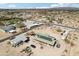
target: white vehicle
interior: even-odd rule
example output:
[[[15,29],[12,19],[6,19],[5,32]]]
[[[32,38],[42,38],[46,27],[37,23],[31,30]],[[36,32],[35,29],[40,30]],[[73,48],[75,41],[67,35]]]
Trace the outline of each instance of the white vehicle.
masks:
[[[68,30],[64,32],[61,38],[64,40],[67,36],[69,34],[70,30]]]
[[[9,33],[16,33],[16,30],[10,30]]]

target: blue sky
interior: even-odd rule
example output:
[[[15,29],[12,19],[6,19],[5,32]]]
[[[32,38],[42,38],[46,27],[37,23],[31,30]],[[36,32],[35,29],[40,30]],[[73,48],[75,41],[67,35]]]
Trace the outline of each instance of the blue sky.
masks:
[[[3,9],[7,8],[12,9],[16,9],[29,8],[48,8],[61,7],[75,7],[79,8],[79,3],[0,3],[0,8],[5,8]]]

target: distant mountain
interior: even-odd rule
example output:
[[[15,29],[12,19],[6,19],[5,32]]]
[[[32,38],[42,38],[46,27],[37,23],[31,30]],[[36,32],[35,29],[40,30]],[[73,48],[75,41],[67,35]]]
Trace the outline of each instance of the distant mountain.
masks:
[[[79,10],[79,8],[73,7],[57,7],[55,8],[51,8],[49,9],[56,10]]]
[[[0,11],[7,10],[7,11],[10,10],[79,10],[79,8],[73,7],[55,7],[53,8],[30,8],[26,9],[28,8],[24,9],[0,9]]]

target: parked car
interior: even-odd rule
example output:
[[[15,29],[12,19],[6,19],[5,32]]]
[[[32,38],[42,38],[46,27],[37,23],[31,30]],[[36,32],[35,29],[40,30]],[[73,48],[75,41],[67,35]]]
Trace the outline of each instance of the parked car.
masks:
[[[32,44],[30,45],[32,48],[36,48],[36,46]]]

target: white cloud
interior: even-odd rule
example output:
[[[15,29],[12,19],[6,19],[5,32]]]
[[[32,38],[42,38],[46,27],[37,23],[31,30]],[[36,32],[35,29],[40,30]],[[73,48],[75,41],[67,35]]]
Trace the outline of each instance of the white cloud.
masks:
[[[58,3],[59,5],[59,7],[64,7],[65,4],[63,3]]]
[[[58,7],[60,5],[56,4],[51,4],[50,7]]]
[[[55,4],[51,4],[50,7],[64,7],[65,6],[64,3],[59,3]]]
[[[51,7],[34,7],[38,9],[39,8],[39,9],[42,8],[49,8]]]
[[[0,3],[0,5],[4,5],[8,3],[6,3]]]

